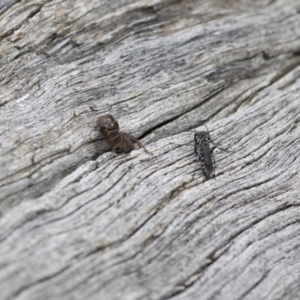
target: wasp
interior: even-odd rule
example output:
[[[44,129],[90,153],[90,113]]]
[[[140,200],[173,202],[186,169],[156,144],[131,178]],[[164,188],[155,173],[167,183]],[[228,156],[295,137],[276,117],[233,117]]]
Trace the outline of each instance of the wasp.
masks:
[[[227,152],[231,152],[227,150],[220,147],[219,148],[219,144],[216,144],[211,140],[209,132],[206,126],[207,131],[205,131],[195,132],[194,137],[194,151],[198,161],[200,162],[201,166],[201,168],[206,179],[215,178],[215,159],[213,153],[213,152],[217,147],[221,150]],[[211,142],[214,146],[210,149],[210,144]]]
[[[113,147],[113,152],[116,152],[118,150],[125,153],[129,153],[135,149],[134,143],[137,143],[139,147],[144,149],[145,152],[149,154],[153,154],[145,148],[145,147],[140,141],[130,134],[122,131],[120,131],[118,121],[110,114],[106,114],[99,117],[96,122],[97,127],[99,127],[101,132],[110,146]]]

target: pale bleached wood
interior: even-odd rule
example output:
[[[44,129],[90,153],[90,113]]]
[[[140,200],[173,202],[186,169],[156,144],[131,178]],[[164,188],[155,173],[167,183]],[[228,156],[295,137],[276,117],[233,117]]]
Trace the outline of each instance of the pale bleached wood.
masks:
[[[299,175],[300,57],[300,18],[298,1],[82,1],[5,1],[0,8],[0,86],[0,168],[0,299],[7,299],[298,299],[300,295],[300,209]],[[114,155],[95,127],[95,120],[104,113],[111,113],[118,119],[121,129],[139,137],[154,155],[148,155],[140,148],[127,155]],[[196,163],[193,146],[194,129],[204,130],[206,124],[214,141],[234,152],[228,153],[215,150],[217,178],[205,181]]]

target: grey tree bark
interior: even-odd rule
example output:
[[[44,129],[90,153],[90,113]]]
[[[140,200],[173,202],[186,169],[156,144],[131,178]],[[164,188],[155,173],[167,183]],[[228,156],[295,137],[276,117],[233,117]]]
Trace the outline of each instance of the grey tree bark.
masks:
[[[300,299],[300,194],[299,190],[300,52],[300,6],[298,0],[255,1],[187,0],[183,1],[161,0],[64,0],[7,1],[0,3],[0,200],[0,299],[9,299],[232,299]],[[150,155],[138,148],[129,154],[114,155],[95,125],[96,118],[109,112],[118,119],[121,129],[139,138],[154,155]],[[209,129],[212,139],[232,152],[215,151],[216,179],[205,180],[194,153],[194,130],[206,130],[204,124]]]

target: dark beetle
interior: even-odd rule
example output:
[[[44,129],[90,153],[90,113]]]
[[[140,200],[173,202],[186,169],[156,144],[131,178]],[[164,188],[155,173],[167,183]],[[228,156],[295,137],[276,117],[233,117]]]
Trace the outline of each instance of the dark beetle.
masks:
[[[135,149],[134,143],[137,143],[139,147],[143,148],[145,152],[149,154],[153,154],[145,148],[145,146],[136,138],[130,134],[119,130],[119,125],[117,120],[111,114],[107,114],[103,115],[97,119],[96,124],[100,129],[100,131],[103,135],[108,143],[113,149],[114,153],[117,149],[118,150],[125,153],[129,153]]]
[[[213,154],[214,149],[218,147],[219,149],[223,151],[230,152],[226,150],[222,148],[221,148],[211,140],[208,130],[206,131],[195,132],[194,136],[194,140],[195,144],[194,147],[194,151],[197,157],[197,159],[201,164],[201,168],[206,179],[210,179],[211,177],[215,178],[214,168],[215,160]],[[214,144],[214,147],[210,148],[209,142],[210,143]]]

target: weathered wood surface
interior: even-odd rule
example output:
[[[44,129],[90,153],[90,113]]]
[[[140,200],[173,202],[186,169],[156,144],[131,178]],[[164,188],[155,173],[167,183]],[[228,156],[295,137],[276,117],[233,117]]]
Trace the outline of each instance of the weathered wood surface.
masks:
[[[21,1],[2,1],[0,8],[0,92],[0,164],[1,168],[0,189],[0,299],[277,299],[300,299],[300,194],[299,190],[300,118],[300,6],[298,0],[258,1],[159,1],[25,0]],[[94,127],[96,118],[105,113],[112,113],[119,121],[121,129],[139,137],[154,155],[149,155],[138,149],[127,155],[113,155],[106,143]],[[215,152],[217,164],[216,179],[205,181],[198,168],[193,176],[196,161],[193,152],[193,129],[204,129],[203,124],[208,126],[213,140],[235,153]]]

